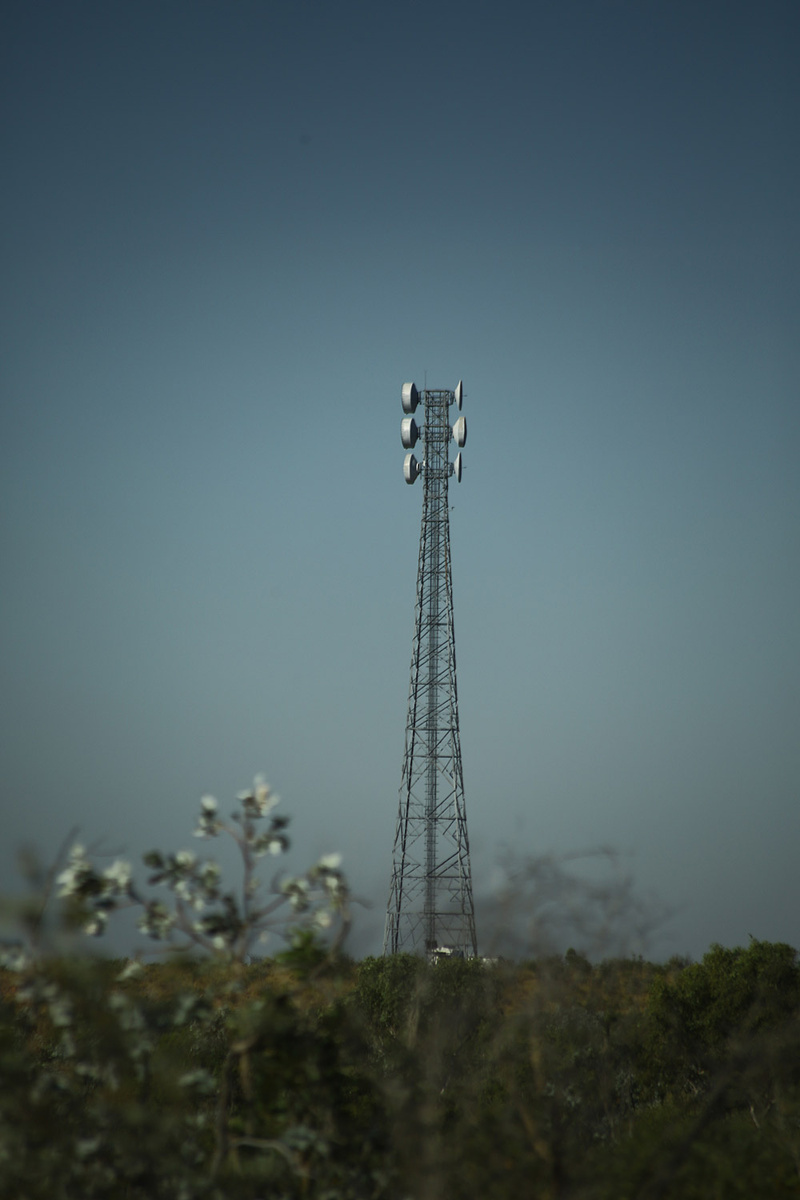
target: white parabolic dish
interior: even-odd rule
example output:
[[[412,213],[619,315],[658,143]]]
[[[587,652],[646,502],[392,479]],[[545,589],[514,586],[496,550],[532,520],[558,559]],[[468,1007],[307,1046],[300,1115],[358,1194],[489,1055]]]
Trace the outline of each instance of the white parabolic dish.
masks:
[[[411,414],[414,412],[419,402],[419,395],[416,386],[413,382],[408,382],[403,384],[401,396],[402,396],[402,405],[404,412]]]
[[[403,468],[404,478],[408,484],[413,484],[419,473],[419,465],[414,453],[410,453],[405,456]]]

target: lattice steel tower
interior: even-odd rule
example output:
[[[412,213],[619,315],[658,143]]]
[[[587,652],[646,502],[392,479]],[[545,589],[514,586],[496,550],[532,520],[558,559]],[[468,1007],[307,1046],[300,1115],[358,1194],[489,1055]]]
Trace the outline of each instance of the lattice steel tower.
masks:
[[[448,446],[453,439],[462,448],[466,440],[466,420],[462,415],[450,426],[449,406],[462,407],[462,382],[453,391],[424,389],[420,394],[413,382],[403,385],[401,437],[404,447],[411,451],[421,438],[422,461],[409,452],[404,461],[404,476],[409,485],[422,475],[423,499],[408,710],[392,873],[384,941],[384,953],[446,951],[476,956],[477,951],[459,730],[449,524],[448,482],[451,475],[461,482],[461,453],[450,463]],[[412,415],[421,399],[425,422],[419,426]]]

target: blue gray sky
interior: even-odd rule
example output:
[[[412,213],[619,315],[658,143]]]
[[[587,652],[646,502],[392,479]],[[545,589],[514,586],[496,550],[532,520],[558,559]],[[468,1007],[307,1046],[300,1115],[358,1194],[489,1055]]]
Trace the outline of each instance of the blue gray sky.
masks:
[[[226,801],[263,769],[292,815],[296,864],[338,848],[356,890],[373,904],[357,917],[356,952],[379,951],[390,870],[408,688],[421,492],[402,481],[400,385],[451,387],[464,377],[469,436],[451,518],[463,757],[479,932],[498,858],[614,847],[643,890],[673,911],[647,950],[655,957],[762,938],[800,944],[800,472],[800,73],[800,7],[792,0],[563,0],[559,3],[275,2],[64,3],[7,3],[2,32],[2,591],[3,887],[13,889],[14,850],[24,842],[51,856],[70,828],[128,854],[187,845],[201,793]]]

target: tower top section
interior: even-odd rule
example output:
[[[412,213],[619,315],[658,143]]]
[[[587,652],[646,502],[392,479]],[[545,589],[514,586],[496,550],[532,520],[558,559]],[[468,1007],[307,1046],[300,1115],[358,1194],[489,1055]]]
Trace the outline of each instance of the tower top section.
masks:
[[[401,389],[402,410],[407,414],[401,421],[401,443],[406,450],[412,451],[421,438],[425,456],[420,460],[413,452],[406,454],[403,466],[404,479],[412,485],[420,475],[455,476],[457,483],[462,479],[462,456],[459,452],[452,463],[447,452],[451,440],[461,449],[465,445],[467,433],[466,417],[460,415],[451,426],[447,412],[454,403],[460,412],[463,404],[463,383],[460,379],[454,390],[424,388],[420,393],[414,382],[406,382]],[[424,416],[421,424],[414,415],[421,403]]]

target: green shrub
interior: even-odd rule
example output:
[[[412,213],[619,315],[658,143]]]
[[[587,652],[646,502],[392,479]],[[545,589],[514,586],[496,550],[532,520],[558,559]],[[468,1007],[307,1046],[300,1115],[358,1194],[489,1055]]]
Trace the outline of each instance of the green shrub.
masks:
[[[635,957],[593,964],[574,951],[519,966],[449,958],[434,964],[406,954],[351,963],[339,951],[349,921],[347,884],[332,854],[265,897],[257,884],[258,860],[287,846],[286,821],[275,818],[270,790],[258,779],[225,823],[208,797],[202,803],[198,834],[233,836],[241,853],[243,886],[227,890],[215,864],[187,852],[148,854],[149,880],[141,887],[121,861],[102,871],[76,846],[61,874],[40,875],[41,895],[21,905],[25,943],[9,948],[0,981],[0,1200],[162,1200],[256,1200],[268,1196],[302,1200],[519,1200],[633,1200],[800,1196],[800,970],[791,947],[754,941],[745,949],[712,948],[700,964],[653,965]],[[54,886],[60,891],[61,915],[97,939],[120,908],[138,906],[143,933],[175,949],[159,962],[118,961],[45,947]],[[285,934],[289,947],[271,959],[250,961],[265,932]]]

